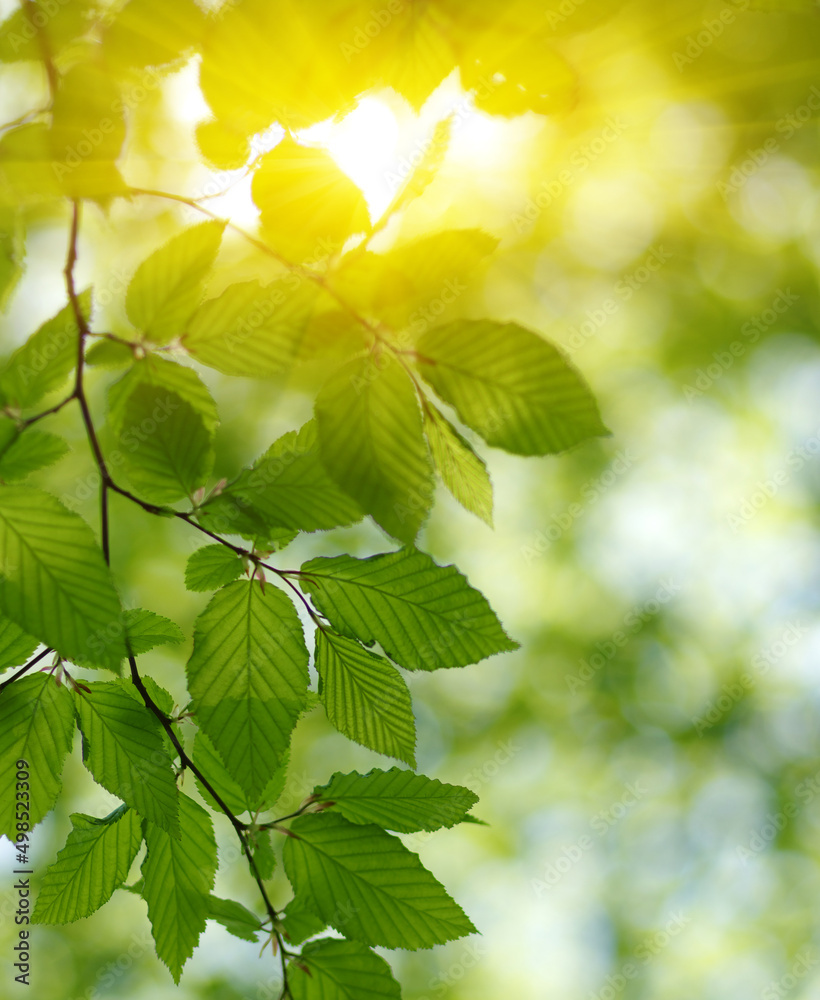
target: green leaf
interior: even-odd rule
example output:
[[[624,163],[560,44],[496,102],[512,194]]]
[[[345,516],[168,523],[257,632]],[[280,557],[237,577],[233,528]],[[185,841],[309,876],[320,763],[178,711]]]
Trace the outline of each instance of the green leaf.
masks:
[[[257,581],[236,581],[217,593],[196,621],[193,653],[187,666],[188,686],[194,702],[194,710],[198,723],[213,742],[229,772],[252,799],[259,797],[284,759],[295,723],[305,707],[309,680],[308,655],[299,618],[291,600],[269,583],[264,590]]]
[[[118,436],[128,429],[125,420],[125,408],[131,395],[139,385],[148,385],[165,390],[182,398],[197,412],[211,435],[213,435],[220,421],[216,405],[209,391],[198,374],[192,369],[181,364],[163,359],[150,352],[145,358],[135,363],[124,376],[111,386],[108,399],[109,407],[108,421],[114,434]]]
[[[60,437],[51,433],[29,430],[20,434],[0,455],[0,481],[9,482],[24,479],[32,472],[55,463],[70,451],[66,441]]]
[[[15,289],[25,269],[25,230],[22,213],[9,206],[0,206],[0,309],[4,309]],[[2,54],[3,50],[2,41],[0,39],[0,61],[4,61]],[[0,36],[2,36],[2,28],[0,28]]]
[[[410,694],[402,677],[387,660],[368,651],[355,641],[326,631],[316,630],[316,665],[320,678],[320,696],[331,724],[350,739],[377,752],[397,758],[415,766],[415,725]]]
[[[123,805],[102,820],[78,813],[71,815],[72,831],[54,863],[48,869],[39,891],[31,923],[52,924],[65,924],[90,915],[106,903],[116,889],[123,884],[142,842],[141,820],[134,811]]]
[[[379,48],[388,62],[383,71],[387,73],[392,87],[408,100],[417,114],[432,93],[457,65],[459,58],[453,43],[453,29],[445,4],[426,4],[422,7],[414,6],[401,8],[395,12],[395,19],[387,36]]]
[[[298,963],[291,966],[289,981],[293,1000],[401,1000],[400,986],[393,976],[389,964],[372,950],[356,942],[341,940],[324,940],[309,944],[303,949]],[[302,968],[303,964],[307,965],[308,973]]]
[[[20,410],[27,410],[34,406],[48,393],[61,387],[76,366],[78,351],[78,330],[74,312],[70,303],[51,319],[45,322],[20,348],[16,350],[0,369],[0,394],[8,404]],[[91,300],[90,290],[80,296],[81,311],[87,316],[90,310]]]
[[[287,752],[283,763],[274,773],[262,793],[256,798],[249,796],[228,771],[219,754],[203,730],[198,730],[195,740],[193,758],[194,762],[217,794],[235,815],[247,812],[253,814],[273,804],[280,797],[286,780],[288,757]],[[198,778],[196,778],[197,787],[205,800],[216,810],[222,809]]]
[[[0,670],[22,665],[32,656],[39,644],[38,640],[26,633],[10,620],[0,616]]]
[[[161,387],[144,384],[134,387],[122,411],[122,428],[118,441],[125,471],[132,486],[144,499],[158,504],[172,503],[186,496],[191,497],[206,481],[213,467],[214,457],[211,436],[200,413],[178,394]]]
[[[299,145],[287,136],[277,146],[263,157],[253,177],[252,197],[259,209],[266,241],[287,259],[296,262],[319,259],[327,255],[329,249],[338,253],[350,236],[362,232],[371,226],[366,203],[361,191],[340,168],[326,150]]]
[[[104,203],[114,194],[127,195],[127,189],[116,165],[126,136],[124,105],[118,85],[101,61],[91,57],[78,60],[60,73],[59,84],[54,93],[49,134],[49,166],[63,193],[70,198],[97,199]]]
[[[243,559],[224,545],[217,543],[201,548],[192,554],[187,563],[185,574],[185,585],[188,590],[196,592],[212,591],[223,587],[232,582],[244,572]]]
[[[504,44],[498,44],[493,34],[488,33],[486,44],[473,51],[473,58],[461,60],[461,78],[464,89],[473,90],[476,110],[486,114],[513,117],[533,112],[544,116],[569,111],[577,100],[579,82],[577,73],[563,55],[555,48],[546,44],[540,31],[519,32]],[[576,22],[562,15],[560,4],[552,0],[551,23],[560,32],[562,20],[572,26],[571,30],[581,33],[590,29],[599,15],[595,7],[603,7],[614,13],[610,5],[597,0],[587,0],[582,11],[572,10],[572,15],[580,14]],[[538,7],[539,17],[546,17],[549,4]]]
[[[7,130],[0,140],[0,204],[6,208],[21,208],[62,197],[63,191],[51,168],[50,128],[45,121],[29,123]]]
[[[115,369],[132,365],[135,359],[132,348],[126,344],[108,339],[102,339],[93,344],[87,351],[85,357],[86,365],[99,367],[107,369]]]
[[[464,787],[446,784],[408,770],[393,768],[388,771],[374,769],[364,776],[354,771],[349,774],[335,773],[328,784],[315,788],[313,792],[352,822],[360,824],[372,823],[384,828],[401,833],[436,830],[442,827],[450,827],[462,821],[469,810],[478,800],[478,796]]]
[[[481,321],[460,321],[428,331],[418,341],[419,367],[423,376],[443,400],[453,405],[463,423],[475,430],[491,444],[517,454],[543,455],[561,452],[591,437],[608,435],[593,395],[580,375],[560,351],[536,334],[515,324]]]
[[[188,320],[200,304],[205,281],[218,252],[225,223],[210,221],[191,227],[174,237],[144,260],[137,269],[127,289],[125,305],[128,316],[132,323],[149,340],[162,344],[182,335]]]
[[[65,758],[71,748],[74,729],[74,708],[70,693],[63,687],[59,687],[50,676],[39,672],[14,682],[0,693],[0,834],[6,835],[14,844],[17,832],[15,814],[17,762],[22,759],[27,762],[30,775],[28,791],[30,796],[28,815],[19,815],[23,830],[33,827],[53,808],[61,788],[60,776]]]
[[[310,356],[308,341],[309,326],[319,300],[319,288],[306,279],[294,287],[293,281],[285,279],[265,286],[253,281],[230,285],[217,297],[205,302],[187,324],[183,344],[196,360],[228,375],[258,378],[266,378],[286,371]]]
[[[299,897],[295,897],[287,906],[281,916],[281,923],[284,936],[294,945],[299,945],[309,938],[321,933],[327,927],[327,922],[305,906]]]
[[[54,497],[42,491],[22,486],[6,486],[0,493],[0,610],[23,629],[78,665],[104,667],[117,671],[126,651],[121,623],[122,610],[108,567],[89,527],[80,516],[70,511]]]
[[[359,560],[347,555],[312,560],[302,566],[301,587],[311,595],[317,608],[345,635],[370,645],[378,641],[387,654],[404,668],[429,670],[475,663],[495,653],[517,649],[519,644],[509,638],[483,595],[469,585],[465,577],[453,566],[438,566],[429,555],[412,548]]]
[[[200,36],[204,20],[203,11],[191,0],[177,0],[172,5],[160,0],[129,0],[123,5],[106,9],[102,42],[106,63],[115,73],[126,75],[129,70],[161,66],[170,63],[179,63],[182,56],[187,55]],[[149,74],[142,74],[143,79],[150,80]]]
[[[351,496],[390,534],[408,543],[414,539],[432,504],[433,489],[431,464],[422,432],[421,414],[412,381],[401,365],[385,352],[375,357],[368,356],[345,364],[324,386],[317,397],[315,408],[322,459],[330,475]]]
[[[238,783],[229,773],[212,743],[201,729],[196,734],[193,753],[193,761],[220,798],[236,816],[249,810],[248,797]],[[196,775],[195,780],[200,793],[211,808],[221,811],[221,807]]]
[[[233,935],[241,939],[256,942],[258,933],[261,929],[261,921],[249,910],[237,901],[224,899],[211,895],[208,902],[207,919],[213,920],[221,924]]]
[[[296,893],[329,924],[345,936],[370,945],[413,950],[430,947],[475,932],[472,923],[415,855],[406,848],[398,838],[373,825],[351,824],[342,816],[325,813],[302,816],[293,822],[290,829],[296,836],[287,838],[284,848],[284,860],[287,873]]]
[[[181,629],[172,621],[151,611],[140,609],[130,609],[125,611],[124,618],[126,628],[128,644],[134,656],[140,656],[159,645],[172,644],[178,644],[184,641],[185,637]]]
[[[206,811],[185,794],[180,794],[179,799],[181,838],[175,839],[150,822],[146,830],[147,853],[141,869],[144,877],[143,897],[146,901],[158,956],[169,968],[177,985],[184,964],[191,955],[205,926],[210,910],[211,892],[217,867],[217,849],[211,820]]]
[[[170,716],[173,712],[175,701],[172,695],[149,675],[143,673],[142,678],[143,684],[151,698],[154,702],[166,716]],[[144,705],[141,694],[133,684],[125,684],[124,689],[140,706]]]
[[[83,761],[97,782],[136,810],[140,815],[177,836],[179,832],[179,812],[177,788],[170,758],[164,748],[160,724],[154,715],[137,701],[130,691],[131,681],[91,682],[88,692],[77,691],[76,703],[83,735]]]
[[[498,246],[498,239],[477,228],[439,232],[404,244],[383,254],[353,252],[341,262],[333,280],[340,293],[361,312],[396,330],[407,329],[411,337],[417,337],[463,297],[479,266]]]
[[[485,464],[470,445],[434,406],[428,402],[425,408],[425,430],[435,466],[448,490],[463,507],[485,521],[489,526],[493,527],[493,487]]]
[[[204,504],[199,513],[207,516],[209,505],[218,512],[222,511],[225,503],[235,503],[262,528],[279,527],[300,531],[325,530],[354,523],[363,516],[357,503],[344,493],[329,476],[320,458],[315,422],[310,421],[298,432],[292,431],[276,441],[266,453],[232,483],[227,486],[211,505]]]

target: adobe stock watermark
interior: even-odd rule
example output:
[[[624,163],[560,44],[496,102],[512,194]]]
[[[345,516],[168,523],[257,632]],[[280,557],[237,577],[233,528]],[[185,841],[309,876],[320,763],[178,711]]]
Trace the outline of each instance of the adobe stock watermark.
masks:
[[[788,454],[785,465],[778,469],[767,478],[757,482],[755,490],[741,500],[734,512],[727,515],[727,523],[735,533],[747,524],[786,486],[791,482],[794,474],[801,471],[811,460],[820,454],[820,426],[816,432]]]
[[[162,84],[162,75],[150,67],[144,70],[139,82],[122,89],[119,96],[112,101],[109,109],[111,117],[105,115],[97,121],[96,126],[84,129],[73,145],[66,145],[62,160],[52,160],[52,170],[58,182],[71,173],[86,160],[93,156],[95,150],[103,144],[107,136],[113,133],[117,127],[124,127],[124,112],[138,107],[152,91],[158,90]]]
[[[776,812],[767,813],[761,826],[750,831],[745,844],[739,844],[736,848],[737,857],[746,865],[751,860],[768,849],[778,836],[799,813],[799,803],[810,805],[820,793],[820,770],[813,775],[803,780],[795,786],[792,797]]]
[[[503,768],[508,764],[522,751],[522,747],[517,745],[511,740],[496,743],[497,750],[480,765],[471,769],[460,778],[457,783],[467,788],[480,797],[482,788],[497,777]],[[401,837],[407,847],[417,852],[432,837],[436,836],[439,831],[422,831]]]
[[[781,1000],[793,991],[805,977],[818,963],[818,958],[813,952],[811,946],[806,945],[796,955],[789,970],[778,980],[771,981],[764,989],[760,995],[761,1000]]]
[[[636,460],[635,454],[628,448],[618,452],[607,470],[599,476],[588,480],[582,486],[580,492],[580,502],[571,503],[564,511],[551,514],[550,523],[547,527],[536,532],[528,542],[521,547],[521,554],[527,565],[539,558],[581,518],[587,509],[596,504],[617,481],[632,468]]]
[[[770,305],[741,326],[740,333],[744,340],[733,340],[724,351],[714,352],[712,356],[713,360],[709,365],[697,369],[691,383],[683,385],[684,398],[690,404],[709,390],[718,381],[731,370],[737,360],[745,356],[748,350],[760,340],[761,335],[770,329],[800,300],[800,296],[792,293],[791,288],[777,289],[775,296]]]
[[[750,6],[750,0],[731,0],[731,4],[723,8],[713,18],[703,19],[700,29],[686,37],[683,52],[676,50],[673,54],[673,61],[679,72],[683,72],[685,68],[695,62],[724,32],[727,28],[736,22],[738,12],[746,12]]]
[[[631,959],[622,964],[616,972],[608,974],[602,988],[597,992],[588,994],[588,1000],[612,1000],[626,989],[629,983],[639,978],[644,969],[676,938],[691,921],[690,917],[679,910],[671,914],[663,927],[646,936],[636,949]]]
[[[816,111],[820,111],[820,89],[813,85],[804,102],[782,117],[775,123],[775,131],[783,140],[770,135],[758,146],[747,149],[742,160],[737,162],[732,166],[727,180],[718,180],[715,185],[725,202],[729,196],[740,191],[751,177],[758,173],[781,148],[782,143],[787,141],[814,119]]]
[[[680,593],[682,586],[671,580],[661,580],[654,596],[629,610],[622,618],[623,628],[615,631],[609,639],[595,643],[595,652],[580,660],[580,668],[573,674],[564,676],[571,694],[589,683],[604,666],[616,656],[618,650],[626,646],[632,637],[641,631],[647,622]]]
[[[364,52],[373,40],[380,35],[383,30],[391,24],[395,17],[404,11],[406,4],[401,0],[386,0],[383,6],[374,5],[369,12],[369,19],[356,28],[349,40],[341,43],[341,51],[348,63],[354,58]]]
[[[467,973],[478,965],[481,959],[485,958],[489,952],[487,946],[481,941],[469,941],[463,949],[459,958],[450,964],[446,970],[437,974],[430,978],[427,987],[432,993],[433,997],[441,998],[453,987],[462,981]],[[431,1000],[431,997],[423,996],[417,1000]]]
[[[584,320],[576,326],[570,327],[562,339],[562,345],[568,354],[574,354],[579,350],[608,323],[610,319],[619,313],[623,305],[629,302],[674,256],[661,245],[649,250],[637,267],[622,276],[612,289],[613,294],[601,302],[597,308],[587,309]]]
[[[744,671],[736,682],[724,684],[719,695],[709,703],[705,711],[690,720],[700,738],[705,732],[720,722],[725,716],[755,685],[760,677],[764,676],[808,633],[809,629],[798,622],[789,622],[778,639],[772,643],[761,648],[751,659],[751,670]]]
[[[560,855],[545,866],[542,879],[531,879],[531,887],[539,898],[551,890],[593,849],[595,845],[613,827],[623,820],[650,791],[641,780],[625,785],[623,794],[615,801],[592,817],[589,824],[592,833],[583,835],[575,842],[562,848]]]
[[[559,27],[581,8],[585,4],[586,0],[561,0],[557,7],[549,9],[546,14],[548,26],[553,30]]]
[[[487,99],[498,89],[496,83],[482,75],[472,86],[469,92],[452,103],[440,121],[439,127],[449,120],[449,139],[445,146],[475,112],[475,98]],[[401,186],[422,163],[438,139],[438,128],[429,135],[418,140],[414,145],[412,151],[400,157],[383,175],[387,186],[391,193],[397,191]]]
[[[621,137],[630,125],[619,116],[607,118],[603,128],[594,139],[576,148],[570,155],[568,165],[552,178],[541,182],[536,192],[511,219],[517,233],[522,234],[529,232],[546,209],[550,208],[598,158]]]
[[[15,53],[27,43],[36,39],[38,35],[61,9],[69,4],[72,0],[39,0],[37,6],[22,4],[23,23],[19,32],[15,31],[9,33],[6,39],[11,48],[11,51]]]
[[[176,393],[170,393],[163,399],[157,398],[152,412],[138,423],[122,429],[119,439],[122,448],[114,448],[106,455],[106,463],[110,471],[117,469],[126,461],[126,453],[133,454],[137,452],[142,444],[148,441],[180,406],[181,399]],[[80,504],[94,496],[104,482],[98,468],[86,477],[75,482],[73,493],[62,493],[60,500],[69,509],[76,511]]]

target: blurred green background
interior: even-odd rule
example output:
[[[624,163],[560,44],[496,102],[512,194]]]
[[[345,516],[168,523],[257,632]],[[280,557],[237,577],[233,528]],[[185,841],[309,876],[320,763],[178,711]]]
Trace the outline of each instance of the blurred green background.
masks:
[[[390,90],[373,96],[359,119],[317,133],[365,190],[375,214],[388,202],[393,174],[440,118],[454,112],[454,140],[437,181],[383,236],[383,244],[447,228],[480,226],[503,241],[447,314],[515,320],[565,346],[596,392],[613,437],[553,459],[524,460],[482,447],[496,487],[496,531],[461,510],[443,491],[419,544],[442,562],[455,562],[488,597],[522,650],[459,671],[407,676],[418,717],[420,771],[481,793],[475,813],[490,824],[404,838],[465,908],[483,935],[423,953],[388,953],[408,1000],[570,1000],[815,997],[820,989],[820,766],[817,695],[820,407],[817,273],[820,262],[820,15],[809,2],[778,13],[747,10],[748,2],[613,3],[567,0],[556,43],[579,75],[579,99],[559,116],[497,119],[472,111],[452,76],[417,115]],[[34,930],[36,1000],[207,998],[211,1000],[265,1000],[277,996],[278,963],[210,923],[178,989],[152,952],[144,902],[120,891],[101,912],[72,926]],[[124,173],[131,184],[197,193],[226,186],[197,162],[192,129],[203,114],[194,63],[181,67],[133,109]],[[154,519],[113,498],[113,563],[127,601],[172,616],[187,632],[206,599],[183,590],[184,560],[201,541],[187,527]],[[203,369],[222,411],[220,475],[230,475],[309,414],[318,370],[290,383],[225,380]],[[86,211],[79,277],[113,293],[142,257],[193,215],[154,200],[124,201]],[[29,267],[0,321],[4,354],[62,305],[68,210],[27,209]],[[336,770],[386,765],[384,760],[336,734],[318,709],[299,726],[283,813]],[[69,811],[104,815],[116,804],[83,770],[77,746],[66,767],[61,805],[34,833],[34,864],[42,874],[67,836]],[[316,554],[383,551],[391,545],[372,525],[299,539],[278,558],[287,569]],[[40,479],[97,523],[89,462],[78,422],[72,426],[76,451]],[[0,120],[37,106],[42,74],[30,63],[0,67]],[[215,890],[255,906],[253,886],[237,859],[230,826],[216,818],[222,862]],[[11,850],[0,843],[2,994],[11,996],[9,914]],[[242,274],[270,278],[272,264],[231,240],[221,261],[223,284]],[[145,669],[183,701],[185,651],[146,656]],[[245,188],[209,205],[247,225],[253,221]],[[114,294],[94,326],[117,330],[123,307]],[[98,415],[115,372],[99,372],[92,381]],[[289,896],[280,872],[273,902]]]

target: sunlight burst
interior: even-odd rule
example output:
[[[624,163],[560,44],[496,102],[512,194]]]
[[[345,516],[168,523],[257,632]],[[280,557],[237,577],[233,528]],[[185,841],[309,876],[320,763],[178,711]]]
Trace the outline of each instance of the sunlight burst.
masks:
[[[378,218],[392,199],[388,178],[396,163],[400,132],[399,122],[393,110],[381,99],[366,96],[341,122],[327,120],[299,133],[298,140],[307,144],[319,144],[325,147],[344,171],[364,193],[372,216]]]

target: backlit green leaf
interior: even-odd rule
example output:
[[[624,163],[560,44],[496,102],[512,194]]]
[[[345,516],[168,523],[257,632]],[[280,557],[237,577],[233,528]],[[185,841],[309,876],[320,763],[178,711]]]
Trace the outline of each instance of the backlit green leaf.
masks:
[[[171,644],[178,644],[184,641],[185,636],[181,629],[170,620],[153,612],[142,609],[128,609],[124,617],[130,650],[137,657],[160,645]]]
[[[309,944],[302,950],[299,963],[291,968],[290,987],[294,1000],[400,1000],[401,991],[388,963],[373,951],[358,942],[339,940],[324,940]],[[304,971],[301,965],[306,965],[309,972]]]
[[[178,794],[170,759],[163,745],[162,730],[156,717],[129,692],[131,681],[87,684],[89,691],[78,691],[75,698],[83,738],[83,759],[90,772],[101,785],[133,807],[140,815],[177,836],[179,832]]]
[[[309,938],[321,933],[327,927],[327,922],[304,905],[299,898],[293,898],[281,915],[281,922],[284,935],[289,942],[294,945],[299,945]]]
[[[121,806],[103,820],[80,814],[70,816],[73,828],[55,862],[47,870],[37,896],[32,923],[65,924],[90,915],[103,905],[126,879],[142,841],[141,821],[138,815],[126,806]]]
[[[399,363],[387,351],[350,362],[338,370],[320,391],[315,406],[322,460],[331,476],[351,496],[390,534],[407,543],[414,539],[431,506],[433,492],[431,463],[422,432],[421,413],[412,381]]]
[[[75,368],[78,354],[78,331],[74,311],[69,303],[55,316],[43,324],[0,368],[0,394],[7,403],[21,410],[31,409],[48,393],[61,387]],[[81,307],[87,318],[90,310],[90,292],[85,292],[80,297]]]
[[[209,391],[198,374],[191,368],[149,353],[145,358],[133,364],[127,373],[111,386],[108,399],[109,407],[108,421],[114,434],[118,436],[130,429],[125,422],[125,408],[132,394],[138,386],[145,385],[164,390],[185,400],[198,414],[209,432],[213,434],[219,422],[217,407]]]
[[[436,830],[442,827],[450,827],[463,820],[470,808],[478,801],[478,797],[467,788],[446,784],[408,770],[393,768],[388,771],[373,770],[363,776],[355,771],[348,774],[336,773],[326,785],[313,789],[322,801],[333,802],[333,808],[352,822],[362,824],[371,823],[399,833]]]
[[[350,236],[368,229],[370,222],[367,207],[362,193],[340,168],[327,151],[300,145],[287,136],[270,152],[264,156],[254,176],[252,187],[253,200],[259,208],[267,241],[287,259],[296,262],[319,259],[327,255],[329,251],[338,252]]]
[[[509,638],[486,600],[454,566],[438,566],[430,556],[413,548],[404,549],[360,560],[346,555],[315,559],[303,565],[300,584],[312,597],[318,609],[345,635],[368,644],[379,642],[386,654],[405,668],[427,670],[471,664],[493,654],[518,648],[518,644]]]
[[[190,496],[206,482],[213,466],[214,454],[210,435],[201,414],[187,401],[175,393],[157,386],[142,384],[135,387],[122,409],[122,429],[118,439],[124,469],[133,488],[145,499],[158,504],[172,503],[186,496]]]
[[[64,687],[58,687],[53,678],[39,672],[14,682],[0,693],[0,832],[15,843],[18,830],[15,810],[18,761],[26,761],[30,776],[27,790],[30,796],[27,816],[20,814],[21,827],[24,831],[40,822],[53,807],[61,788],[60,776],[65,758],[71,748],[74,731],[74,708],[70,692]]]
[[[0,493],[0,610],[23,629],[77,664],[104,667],[117,671],[126,651],[121,623],[122,610],[110,573],[90,528],[80,516],[70,511],[51,495],[29,487],[7,485]]]
[[[237,504],[246,516],[257,516],[260,527],[280,527],[301,531],[316,531],[353,523],[361,518],[362,512],[358,504],[342,491],[329,476],[320,458],[315,422],[311,421],[298,432],[290,432],[274,443],[268,451],[215,498],[212,508],[222,510],[227,502]],[[205,504],[200,513],[207,517],[209,505]]]
[[[580,375],[559,350],[534,333],[515,324],[503,324],[485,321],[460,321],[428,331],[418,340],[419,368],[424,378],[444,400],[454,406],[461,420],[493,445],[518,454],[545,455],[563,451],[588,438],[610,434],[601,419],[595,399]]]
[[[207,919],[213,920],[219,923],[235,936],[241,939],[256,942],[262,921],[238,901],[224,899],[211,895],[208,902],[208,908]]]
[[[26,633],[10,620],[0,616],[0,670],[22,665],[31,657],[39,644],[38,640]]]
[[[264,378],[284,372],[308,356],[306,343],[310,321],[316,309],[320,294],[316,285],[304,278],[298,285],[285,279],[265,286],[253,281],[231,285],[217,297],[205,302],[187,324],[183,342],[190,354],[200,362],[228,375]]]
[[[185,794],[179,794],[180,836],[177,840],[152,823],[147,823],[146,834],[147,853],[141,869],[144,878],[143,897],[146,901],[158,956],[168,966],[177,984],[183,967],[195,948],[211,910],[211,892],[217,867],[217,849],[211,820],[206,811]]]
[[[274,804],[281,794],[286,780],[288,757],[287,753],[283,763],[274,773],[269,782],[260,795],[254,798],[248,795],[236,780],[231,776],[212,742],[203,731],[199,729],[195,739],[193,756],[194,762],[217,794],[234,814],[255,813]],[[200,780],[196,778],[197,786],[204,799],[216,810],[221,810],[220,806]]]
[[[137,269],[129,285],[126,296],[126,308],[130,321],[149,340],[163,344],[183,334],[186,323],[201,302],[206,278],[213,264],[221,242],[224,223],[210,221],[191,227],[174,237],[144,260]]]
[[[316,665],[320,678],[320,696],[331,724],[350,739],[373,750],[415,765],[415,725],[410,694],[402,676],[384,657],[375,655],[355,641],[327,631],[316,630]]]
[[[216,590],[232,582],[243,573],[244,567],[241,558],[227,547],[217,543],[199,549],[191,555],[186,566],[185,577],[186,588],[191,591],[199,592]]]
[[[0,455],[0,481],[12,482],[26,478],[32,472],[55,463],[67,454],[69,447],[65,440],[55,434],[33,430],[28,430],[19,435]]]
[[[435,466],[445,485],[459,503],[491,526],[493,522],[493,487],[485,464],[470,445],[434,406],[428,402],[425,407],[425,430]]]
[[[329,924],[345,936],[369,945],[412,950],[429,947],[473,933],[475,929],[468,918],[416,856],[406,848],[398,838],[373,825],[355,825],[341,816],[327,813],[301,816],[290,825],[295,838],[287,838],[284,849],[284,860],[287,873],[296,893]]]
[[[306,705],[308,682],[308,655],[299,618],[290,599],[270,583],[263,590],[257,581],[236,581],[217,593],[196,621],[193,652],[186,670],[197,721],[218,751],[230,774],[253,800],[260,796],[284,759],[296,721]]]

